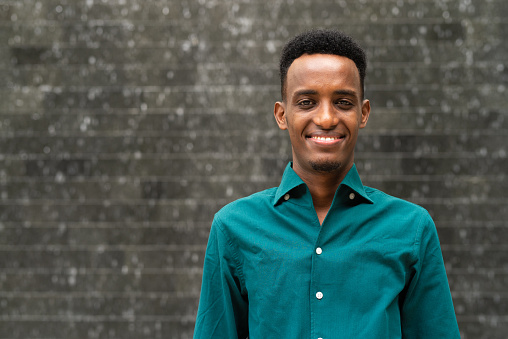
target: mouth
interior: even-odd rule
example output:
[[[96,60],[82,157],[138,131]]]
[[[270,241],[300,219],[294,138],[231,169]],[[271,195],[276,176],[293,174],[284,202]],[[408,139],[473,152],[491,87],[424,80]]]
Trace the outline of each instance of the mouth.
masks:
[[[311,135],[307,138],[318,144],[323,145],[331,145],[335,144],[344,140],[344,136],[340,135],[335,135],[331,136],[325,135]]]

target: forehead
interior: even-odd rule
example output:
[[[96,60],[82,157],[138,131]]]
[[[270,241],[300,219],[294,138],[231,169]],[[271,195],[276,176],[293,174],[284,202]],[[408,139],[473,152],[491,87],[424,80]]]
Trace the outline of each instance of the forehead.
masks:
[[[350,59],[342,56],[325,54],[305,54],[294,60],[288,70],[287,77],[287,93],[290,97],[292,92],[302,89],[315,89],[313,90],[334,88],[334,90],[343,89],[354,91],[360,94],[361,88],[359,72],[354,62]]]

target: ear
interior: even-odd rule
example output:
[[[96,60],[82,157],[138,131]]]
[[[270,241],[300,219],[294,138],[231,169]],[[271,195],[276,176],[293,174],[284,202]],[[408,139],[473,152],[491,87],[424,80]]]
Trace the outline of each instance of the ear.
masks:
[[[370,101],[368,100],[364,100],[362,104],[362,115],[361,117],[360,128],[362,128],[366,127],[367,123],[370,113],[371,108],[370,105]]]
[[[279,128],[282,130],[286,130],[287,128],[287,124],[285,110],[285,106],[284,102],[276,102],[274,106],[274,116]]]

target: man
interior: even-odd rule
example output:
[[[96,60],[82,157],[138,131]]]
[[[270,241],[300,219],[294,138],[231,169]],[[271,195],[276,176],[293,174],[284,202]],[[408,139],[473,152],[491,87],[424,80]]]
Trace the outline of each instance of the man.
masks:
[[[201,295],[194,336],[198,338],[409,338],[460,338],[436,230],[433,221],[423,208],[362,185],[354,163],[354,150],[359,130],[366,126],[370,112],[370,102],[364,98],[365,53],[351,38],[336,31],[317,30],[304,33],[290,40],[283,50],[280,63],[282,101],[275,104],[274,115],[279,128],[288,131],[292,147],[293,162],[287,166],[279,186],[233,202],[217,213],[212,224],[205,260]]]

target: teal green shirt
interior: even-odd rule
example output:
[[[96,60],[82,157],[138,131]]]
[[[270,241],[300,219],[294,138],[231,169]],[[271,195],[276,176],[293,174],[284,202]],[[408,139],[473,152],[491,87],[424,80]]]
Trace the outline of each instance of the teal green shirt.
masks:
[[[460,338],[436,229],[427,211],[421,207],[362,185],[354,165],[337,190],[331,208],[320,226],[308,188],[288,164],[284,173],[280,186],[257,193],[227,205],[216,214],[211,229],[204,265],[202,286],[194,338],[248,338],[252,339],[283,338],[337,339],[342,338],[427,338],[431,339]]]

